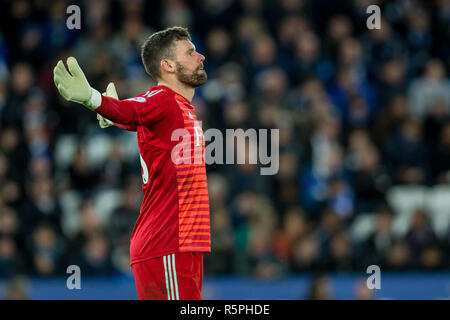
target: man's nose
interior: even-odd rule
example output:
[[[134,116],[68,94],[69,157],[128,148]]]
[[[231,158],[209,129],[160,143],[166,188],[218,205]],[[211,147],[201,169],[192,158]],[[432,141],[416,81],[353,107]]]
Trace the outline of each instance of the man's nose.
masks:
[[[205,55],[204,57],[203,55],[199,53],[200,60],[202,63],[205,59]]]

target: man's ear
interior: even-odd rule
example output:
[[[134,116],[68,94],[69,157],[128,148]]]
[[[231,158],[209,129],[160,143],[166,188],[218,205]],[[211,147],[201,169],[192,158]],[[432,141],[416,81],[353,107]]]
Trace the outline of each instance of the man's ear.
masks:
[[[161,62],[161,70],[166,72],[171,73],[175,72],[175,63],[172,61],[168,59],[162,59]]]

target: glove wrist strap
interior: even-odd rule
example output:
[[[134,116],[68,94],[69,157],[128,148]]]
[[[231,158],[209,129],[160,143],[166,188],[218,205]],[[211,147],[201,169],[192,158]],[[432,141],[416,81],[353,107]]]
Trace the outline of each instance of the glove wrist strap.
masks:
[[[91,96],[89,100],[85,105],[87,107],[92,110],[94,110],[100,106],[101,105],[102,99],[100,92],[93,88],[91,88]]]

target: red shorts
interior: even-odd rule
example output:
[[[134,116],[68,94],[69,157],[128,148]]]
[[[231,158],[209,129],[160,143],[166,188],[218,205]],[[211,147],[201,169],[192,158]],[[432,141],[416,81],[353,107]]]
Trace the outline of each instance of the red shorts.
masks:
[[[196,253],[178,253],[150,259],[145,261],[136,263],[132,265],[138,297],[139,300],[201,300],[202,281],[203,277],[203,253]]]

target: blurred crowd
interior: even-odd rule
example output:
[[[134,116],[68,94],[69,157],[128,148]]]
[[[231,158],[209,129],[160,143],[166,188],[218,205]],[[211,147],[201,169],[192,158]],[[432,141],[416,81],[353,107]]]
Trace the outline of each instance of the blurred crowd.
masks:
[[[140,45],[153,32],[172,25],[188,26],[198,51],[205,55],[209,81],[196,91],[193,103],[204,128],[280,129],[279,173],[272,176],[260,175],[259,164],[207,165],[211,207],[212,253],[205,256],[205,275],[234,274],[273,278],[298,272],[319,272],[364,271],[368,265],[377,264],[384,270],[450,270],[450,232],[436,233],[426,208],[414,207],[404,233],[398,234],[392,229],[397,213],[385,196],[393,186],[430,186],[450,184],[450,2],[443,0],[425,1],[338,0],[223,0],[113,1],[16,0],[0,3],[0,278],[8,278],[18,274],[45,277],[65,274],[68,264],[78,264],[85,275],[108,275],[130,272],[128,250],[130,234],[138,215],[142,198],[139,156],[134,134],[115,128],[99,129],[95,113],[60,98],[54,86],[52,72],[57,61],[72,55],[76,57],[93,87],[104,91],[108,82],[114,81],[120,98],[127,98],[146,91],[154,83],[145,73],[140,56]],[[66,8],[72,4],[81,6],[81,30],[68,30]],[[381,7],[381,29],[368,30],[366,8],[373,3]],[[363,237],[355,238],[351,231],[360,216],[372,216],[373,228]]]

